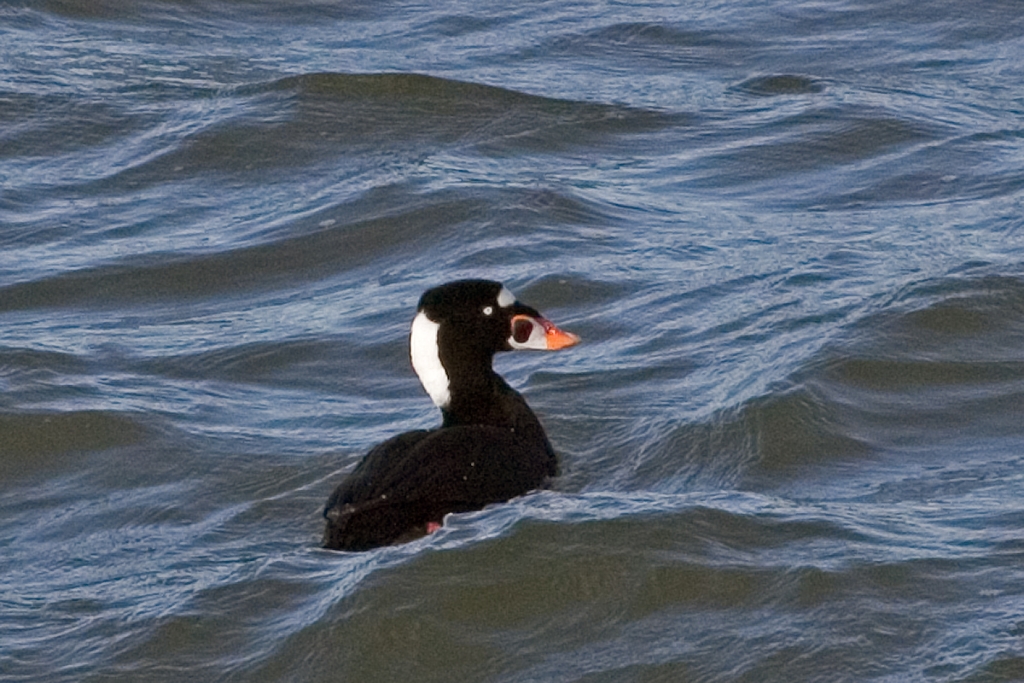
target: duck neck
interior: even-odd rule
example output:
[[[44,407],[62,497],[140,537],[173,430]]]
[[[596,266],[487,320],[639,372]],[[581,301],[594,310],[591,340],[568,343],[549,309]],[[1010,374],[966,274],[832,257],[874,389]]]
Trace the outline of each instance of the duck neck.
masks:
[[[472,359],[462,356],[458,365],[446,364],[449,378],[449,400],[446,406],[441,406],[444,427],[460,425],[483,424],[498,426],[511,426],[511,419],[503,398],[511,390],[501,377],[494,372],[491,366],[492,357]]]
[[[518,396],[492,368],[494,351],[458,344],[447,336],[447,331],[420,312],[413,321],[410,342],[410,353],[413,366],[427,392],[442,412],[444,427],[481,424],[512,427],[516,410],[514,402],[508,399]]]

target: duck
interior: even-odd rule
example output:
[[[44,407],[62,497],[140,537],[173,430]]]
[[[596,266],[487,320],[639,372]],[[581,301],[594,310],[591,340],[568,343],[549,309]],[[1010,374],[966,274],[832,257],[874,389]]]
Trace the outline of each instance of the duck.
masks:
[[[559,350],[576,345],[581,338],[556,326],[535,309],[523,304],[500,282],[476,279],[450,282],[427,290],[421,297],[409,333],[410,362],[424,389],[441,413],[442,423],[436,429],[411,431],[397,435],[372,448],[332,493],[324,507],[325,528],[322,545],[327,549],[356,552],[413,540],[439,530],[447,514],[473,511],[514,498],[544,487],[558,472],[558,459],[540,421],[520,394],[492,369],[493,357],[499,352],[518,350]]]

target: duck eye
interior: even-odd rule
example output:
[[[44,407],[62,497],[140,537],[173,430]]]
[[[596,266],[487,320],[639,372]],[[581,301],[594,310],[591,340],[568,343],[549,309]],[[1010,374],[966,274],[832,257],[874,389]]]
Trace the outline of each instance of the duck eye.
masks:
[[[522,344],[527,342],[532,334],[534,325],[531,321],[524,319],[519,319],[514,322],[513,327],[513,339],[518,343]]]
[[[493,314],[493,307],[491,306],[485,306],[482,310],[483,314],[487,316],[489,316]]]

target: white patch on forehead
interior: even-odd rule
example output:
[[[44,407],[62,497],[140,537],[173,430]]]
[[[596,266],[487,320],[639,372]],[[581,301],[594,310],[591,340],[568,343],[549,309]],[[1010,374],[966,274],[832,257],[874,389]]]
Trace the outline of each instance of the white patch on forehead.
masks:
[[[449,377],[439,358],[438,336],[439,324],[431,321],[422,310],[415,317],[411,327],[410,342],[410,356],[413,367],[425,389],[435,404],[440,408],[446,408],[450,402]]]
[[[503,286],[500,291],[497,298],[497,302],[501,307],[506,308],[512,305],[516,300],[515,296],[505,287]]]

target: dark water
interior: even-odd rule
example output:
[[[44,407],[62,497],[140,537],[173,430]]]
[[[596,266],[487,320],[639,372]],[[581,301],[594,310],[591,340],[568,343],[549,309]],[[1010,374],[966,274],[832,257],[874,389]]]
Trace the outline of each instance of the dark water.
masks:
[[[141,2],[58,0],[0,6],[0,679],[7,681],[1006,681],[1024,679],[1024,9],[1019,2],[697,3],[686,4]],[[406,329],[422,289],[459,276],[497,278],[586,343],[555,355],[506,354],[498,366],[540,414],[564,463],[552,490],[449,520],[443,532],[408,545],[351,556],[319,550],[320,507],[334,485],[369,446],[400,430],[432,426],[439,419],[407,363]]]

